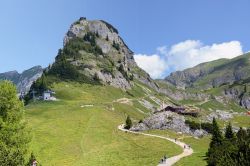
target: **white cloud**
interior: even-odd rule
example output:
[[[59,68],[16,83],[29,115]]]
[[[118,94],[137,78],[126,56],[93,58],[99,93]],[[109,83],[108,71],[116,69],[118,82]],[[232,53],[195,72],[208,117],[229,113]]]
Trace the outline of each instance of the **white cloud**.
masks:
[[[138,54],[134,55],[135,60],[139,67],[140,67],[150,74],[151,77],[154,78],[159,78],[163,77],[164,72],[167,68],[167,63],[166,65],[165,60],[161,59],[159,55],[153,54],[155,55],[150,55],[150,56],[142,54]]]
[[[242,54],[243,54],[242,49],[241,43],[237,41],[233,41],[219,44],[205,45],[203,45],[200,41],[194,40],[188,40],[183,42],[173,45],[167,53],[165,54],[166,60],[171,67],[175,70],[182,70],[196,65],[201,63],[216,60],[222,58],[228,58],[230,59]]]
[[[230,59],[243,54],[241,43],[238,41],[233,41],[217,44],[208,45],[204,45],[201,41],[197,40],[186,40],[186,41],[175,44],[169,47],[165,46],[159,47],[157,49],[157,54],[151,55],[145,55],[139,54],[135,55],[135,59],[137,63],[140,67],[146,71],[154,78],[160,78],[164,77],[168,73],[178,70],[182,70],[187,68],[192,67],[201,63],[219,59],[222,58],[228,58]]]

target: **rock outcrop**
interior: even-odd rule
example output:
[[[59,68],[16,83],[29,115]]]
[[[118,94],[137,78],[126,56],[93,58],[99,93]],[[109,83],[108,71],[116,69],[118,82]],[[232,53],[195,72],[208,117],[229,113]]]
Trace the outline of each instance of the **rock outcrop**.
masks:
[[[13,71],[2,73],[0,73],[0,80],[9,80],[13,82],[17,87],[18,92],[20,93],[22,92],[27,93],[29,90],[33,82],[37,80],[42,75],[43,71],[42,67],[40,66],[36,66],[29,69],[22,72],[23,73],[18,73],[17,71]]]
[[[156,113],[149,117],[145,119],[144,119],[142,123],[139,123],[133,126],[130,130],[135,131],[142,131],[152,129],[162,129],[160,130],[169,129],[174,130],[174,131],[192,135],[198,137],[200,137],[207,134],[207,132],[203,130],[191,130],[189,126],[185,124],[185,117],[172,112],[166,111],[164,112]]]
[[[218,119],[223,121],[227,121],[233,118],[233,114],[229,112],[219,110],[215,110],[217,111],[211,113],[208,115],[207,115],[206,119],[208,122],[212,122],[213,118]]]
[[[98,79],[103,84],[108,84],[113,86],[119,88],[126,90],[131,88],[133,79],[136,79],[145,84],[149,86],[157,89],[157,85],[150,77],[147,73],[138,67],[134,59],[132,51],[128,47],[118,33],[118,30],[108,23],[102,20],[88,20],[84,17],[81,17],[78,21],[74,22],[70,27],[64,38],[64,47],[61,53],[66,57],[66,61],[75,66],[79,73],[86,78],[90,79]],[[61,55],[57,55],[55,63],[57,62]]]
[[[241,86],[237,85],[237,86],[229,88],[224,90],[224,95],[226,98],[234,100],[237,103],[243,107],[247,109],[250,109],[250,93],[247,87],[247,85]]]

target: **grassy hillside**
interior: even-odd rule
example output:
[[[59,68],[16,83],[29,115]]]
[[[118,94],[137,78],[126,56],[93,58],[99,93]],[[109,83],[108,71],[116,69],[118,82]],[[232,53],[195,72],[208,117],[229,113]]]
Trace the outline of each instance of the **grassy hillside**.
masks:
[[[166,77],[166,80],[174,85],[179,86],[183,86],[189,88],[193,88],[206,89],[214,87],[217,87],[226,83],[232,83],[235,81],[247,79],[250,78],[248,74],[250,70],[250,53],[247,53],[232,59],[221,59],[213,61],[200,64],[192,68],[187,69],[183,71],[178,71],[171,74],[170,76]]]
[[[132,95],[115,88],[108,86],[102,86],[64,82],[65,83],[53,84],[53,88],[56,92],[56,97],[60,100],[53,102],[34,102],[26,107],[26,116],[32,128],[34,138],[32,144],[32,148],[39,161],[43,165],[121,165],[156,165],[163,155],[172,156],[181,153],[180,147],[164,140],[149,137],[130,134],[118,131],[117,126],[125,121],[127,115],[130,115],[135,122],[146,116],[149,110],[146,109],[136,101],[136,98],[141,98],[147,95],[141,86],[135,86],[135,90],[131,90]],[[132,102],[123,103],[114,101],[121,98],[131,99]],[[137,111],[136,107],[145,112]]]
[[[188,135],[182,134],[178,134],[170,130],[153,130],[151,131],[147,131],[147,133],[155,134],[169,137],[174,139],[175,138],[186,143],[191,146],[194,151],[194,153],[190,156],[184,158],[175,164],[175,166],[192,166],[196,165],[203,166],[207,165],[205,158],[206,153],[209,145],[210,139],[210,137],[205,137],[201,139],[197,139]]]

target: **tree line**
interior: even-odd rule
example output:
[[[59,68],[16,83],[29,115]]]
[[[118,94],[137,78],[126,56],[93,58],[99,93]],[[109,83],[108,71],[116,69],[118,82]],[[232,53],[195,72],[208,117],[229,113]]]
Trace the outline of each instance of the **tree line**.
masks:
[[[222,133],[215,119],[213,119],[212,136],[208,151],[206,155],[207,157],[207,164],[210,166],[249,166],[250,164],[250,129],[245,129],[241,128],[235,133],[232,129],[231,123],[228,124],[225,131],[224,136]]]

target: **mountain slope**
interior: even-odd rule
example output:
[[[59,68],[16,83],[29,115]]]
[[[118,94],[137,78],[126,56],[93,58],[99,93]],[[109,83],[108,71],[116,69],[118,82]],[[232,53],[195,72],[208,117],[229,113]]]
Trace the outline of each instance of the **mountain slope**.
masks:
[[[179,89],[185,89],[186,92],[194,92],[194,93],[207,96],[206,98],[203,98],[203,100],[210,98],[214,98],[218,101],[222,103],[229,103],[232,101],[245,108],[250,109],[250,89],[249,91],[250,83],[250,53],[247,53],[232,59],[221,59],[214,61],[200,64],[192,68],[187,69],[183,71],[178,71],[173,73],[169,76],[165,78],[165,82]],[[177,90],[178,93],[181,90]],[[190,98],[184,98],[187,99],[192,99]]]
[[[127,116],[130,116],[134,124],[142,122],[144,118],[151,116],[164,103],[168,105],[176,105],[175,101],[167,97],[169,91],[166,91],[165,95],[158,93],[161,87],[144,71],[137,66],[133,58],[133,53],[118,35],[118,31],[111,25],[101,20],[96,20],[92,21],[85,18],[81,18],[72,24],[64,39],[64,46],[59,51],[54,63],[44,71],[42,77],[33,84],[33,88],[37,92],[49,89],[55,91],[55,97],[59,100],[53,101],[49,101],[31,100],[26,107],[26,116],[33,130],[34,137],[32,143],[32,149],[39,163],[43,165],[158,165],[159,159],[166,155],[169,157],[180,153],[181,148],[174,144],[155,138],[149,138],[142,136],[129,134],[118,131],[117,126],[125,122]],[[198,147],[195,159],[195,162],[206,164],[201,156],[205,155],[206,149],[200,152]],[[164,86],[174,92],[177,89],[172,85],[168,84]],[[179,138],[181,135],[176,134],[173,138]],[[169,123],[174,118],[168,118]],[[42,93],[36,93],[37,97]],[[198,143],[203,142],[201,138]],[[244,122],[248,124],[248,119]],[[205,116],[208,112],[204,112]]]
[[[178,71],[173,73],[169,76],[165,78],[166,81],[178,87],[185,88],[191,88],[193,87],[201,89],[207,89],[220,86],[220,85],[228,83],[232,84],[233,82],[241,80],[248,79],[250,76],[249,74],[250,70],[250,53],[245,54],[232,59],[221,59],[210,62],[200,64],[192,68],[187,69],[183,71]]]
[[[60,101],[48,102],[35,102],[26,106],[26,112],[27,118],[33,129],[34,138],[32,142],[32,149],[36,156],[38,161],[43,165],[75,165],[73,166],[87,165],[156,165],[161,157],[166,154],[170,157],[181,153],[181,148],[174,144],[160,139],[129,134],[118,131],[117,126],[124,122],[128,114],[134,122],[137,122],[150,114],[151,111],[138,101],[146,100],[150,104],[155,105],[155,103],[148,98],[149,91],[146,91],[147,88],[141,84],[134,85],[128,93],[120,89],[107,85],[108,86],[74,83],[69,81],[53,84],[53,89],[56,93],[56,97]],[[168,101],[166,97],[154,96],[160,99]],[[151,95],[156,93],[152,90]],[[170,148],[161,148],[163,147],[172,147]]]
[[[59,51],[54,63],[44,71],[42,77],[33,84],[35,91],[43,90],[48,88],[55,91],[55,97],[59,100],[50,102],[32,101],[26,106],[27,113],[27,117],[34,131],[34,138],[32,144],[33,150],[39,162],[45,165],[156,165],[161,157],[165,154],[172,156],[180,153],[180,148],[175,145],[156,138],[149,138],[142,136],[128,135],[117,130],[117,126],[123,123],[128,114],[135,123],[142,119],[150,115],[163,102],[168,103],[172,102],[167,97],[157,93],[157,84],[152,80],[148,74],[137,66],[133,58],[133,53],[120,38],[116,29],[106,22],[96,20],[92,21],[85,18],[81,18],[72,24],[64,39],[64,46]],[[165,149],[161,146],[171,146],[171,149]]]
[[[0,80],[2,80],[6,79],[11,81],[17,86],[18,92],[25,92],[25,93],[29,91],[29,89],[34,81],[36,81],[42,74],[43,70],[41,66],[35,66],[31,68],[22,72],[23,73],[18,73],[17,71],[13,71],[2,73],[0,73]]]
[[[127,89],[131,89],[133,79],[136,79],[154,88],[157,88],[157,86],[147,73],[138,67],[134,60],[132,51],[127,46],[119,35],[117,30],[113,26],[106,22],[101,20],[88,20],[82,17],[79,20],[72,24],[64,39],[64,45],[63,49],[60,49],[53,65],[48,70],[48,75],[56,76],[62,79],[69,79],[82,82],[99,83],[109,85],[126,90]]]

